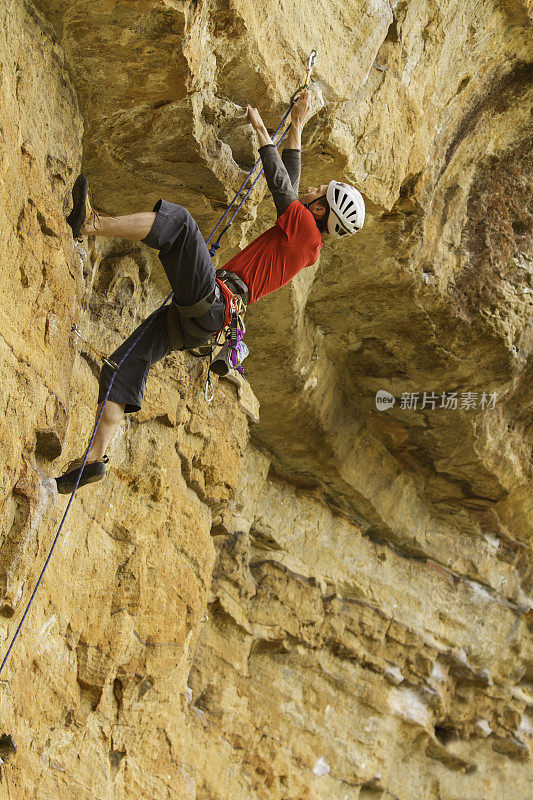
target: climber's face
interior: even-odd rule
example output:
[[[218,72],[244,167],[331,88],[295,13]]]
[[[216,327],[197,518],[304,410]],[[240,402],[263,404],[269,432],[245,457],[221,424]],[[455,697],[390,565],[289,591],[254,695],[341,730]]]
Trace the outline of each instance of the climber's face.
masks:
[[[325,196],[328,186],[327,184],[316,187],[308,187],[306,193],[301,197],[301,202],[306,205],[321,197]]]
[[[315,201],[325,196],[328,186],[327,184],[316,187],[308,187],[306,193],[302,196],[301,201],[303,204],[307,206],[316,219],[320,219],[326,215],[326,209],[320,204],[315,204]]]

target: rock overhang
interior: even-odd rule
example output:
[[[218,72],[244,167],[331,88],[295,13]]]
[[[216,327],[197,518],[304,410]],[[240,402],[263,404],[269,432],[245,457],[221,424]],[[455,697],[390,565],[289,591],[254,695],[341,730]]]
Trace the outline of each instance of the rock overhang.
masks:
[[[420,9],[406,3],[338,4],[310,8],[304,21],[245,3],[115,3],[48,2],[39,4],[54,25],[79,94],[85,122],[84,161],[92,181],[96,203],[110,211],[138,210],[164,194],[189,207],[206,233],[253,157],[253,141],[242,119],[246,101],[263,109],[268,123],[274,127],[288,97],[305,72],[307,50],[318,49],[314,111],[304,134],[303,183],[327,180],[334,174],[358,184],[368,204],[367,224],[351,242],[326,245],[316,269],[249,311],[248,336],[252,351],[247,372],[264,409],[255,437],[288,470],[342,494],[346,489],[340,465],[364,428],[368,447],[385,451],[432,502],[450,494],[455,503],[477,496],[493,504],[528,476],[507,458],[495,459],[493,437],[501,434],[502,417],[521,415],[513,404],[526,374],[528,295],[496,288],[507,318],[495,325],[495,305],[469,300],[478,312],[465,319],[464,295],[470,291],[473,260],[471,222],[474,197],[493,166],[507,159],[527,136],[527,35],[521,3],[502,11],[487,2],[478,18],[457,14],[453,3]],[[500,393],[500,408],[474,413],[400,408],[401,393],[452,392]],[[274,220],[264,188],[259,190],[219,256],[218,264]],[[399,398],[394,409],[378,413],[373,400],[379,388]],[[512,257],[528,258],[529,244],[523,230]],[[344,501],[363,514],[348,490]]]

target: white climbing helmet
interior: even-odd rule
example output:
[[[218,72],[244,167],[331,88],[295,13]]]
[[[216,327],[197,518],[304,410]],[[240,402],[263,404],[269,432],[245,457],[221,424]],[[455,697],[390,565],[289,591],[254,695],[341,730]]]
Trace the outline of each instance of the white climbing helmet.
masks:
[[[330,208],[327,224],[328,232],[336,238],[348,235],[352,235],[363,227],[365,215],[365,204],[362,196],[356,188],[343,182],[332,180],[327,187],[326,198]]]

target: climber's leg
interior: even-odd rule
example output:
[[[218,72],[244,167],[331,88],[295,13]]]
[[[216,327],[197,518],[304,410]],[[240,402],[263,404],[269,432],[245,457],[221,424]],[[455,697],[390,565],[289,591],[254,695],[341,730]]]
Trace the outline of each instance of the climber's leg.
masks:
[[[72,190],[73,208],[67,219],[75,239],[83,234],[122,238],[143,242],[153,248],[159,250],[159,256],[175,295],[176,304],[183,306],[193,305],[216,290],[215,270],[205,242],[194,219],[185,207],[160,199],[151,211],[117,217],[101,216],[92,209],[88,194],[88,179],[81,173],[76,179]],[[207,314],[195,319],[192,329],[193,334],[186,346],[197,347],[201,338],[207,339],[209,335],[222,327],[224,303],[218,291],[215,304]],[[199,330],[193,330],[196,323]]]
[[[145,331],[124,361],[119,369],[115,371],[106,364],[102,367],[96,419],[109,388],[109,395],[88,456],[88,460],[79,483],[79,487],[105,478],[105,465],[108,459],[105,453],[125,414],[140,410],[146,382],[151,365],[170,352],[170,344],[166,326],[167,306],[154,311],[110,357],[117,364],[141,332]],[[63,474],[56,479],[59,493],[69,493],[73,491],[83,459],[82,457],[70,463]]]
[[[101,480],[105,477],[107,458],[105,452],[124,416],[124,405],[109,401],[105,406],[92,444],[87,455],[86,463],[78,485],[81,486]],[[56,480],[59,493],[71,493],[75,486],[84,458],[83,456],[71,462],[60,476]],[[102,406],[101,402],[97,409],[95,423],[98,418]]]
[[[88,462],[102,460],[111,441],[124,418],[125,410],[124,404],[112,401],[108,401],[104,407],[103,412],[96,431],[94,439],[88,454]],[[97,406],[95,421],[97,421],[102,407],[102,401]]]
[[[71,226],[74,238],[78,238],[83,235],[95,235],[128,239],[136,241],[140,241],[146,237],[154,222],[156,214],[152,212],[139,213],[116,217],[102,216],[92,208],[88,195],[89,189],[87,177],[81,173],[76,179],[72,190],[73,208],[67,218],[67,223]]]
[[[87,182],[83,175],[78,177],[73,194],[75,206],[69,220],[75,236],[82,233],[141,240],[149,246],[159,250],[159,256],[175,295],[178,305],[194,305],[212,292],[214,302],[209,312],[197,318],[187,319],[181,327],[185,347],[196,347],[209,341],[213,333],[221,329],[224,322],[225,306],[215,279],[215,270],[206,245],[196,223],[184,207],[160,200],[151,212],[118,217],[101,217],[91,210],[87,197]],[[106,451],[124,415],[140,410],[150,366],[171,351],[166,321],[168,310],[166,306],[154,311],[109,358],[116,363],[123,362],[117,371],[105,363],[100,374],[99,408],[107,395],[107,402],[88,457],[79,486],[99,480],[105,476]],[[73,490],[83,458],[67,466],[67,471],[57,480],[59,492],[68,492]],[[127,352],[138,337],[139,339],[125,358]]]
[[[151,230],[144,239],[144,243],[159,251],[159,257],[179,305],[192,305],[207,294],[215,285],[215,270],[206,244],[194,219],[187,209],[182,206],[160,199],[154,207],[155,217]]]
[[[160,199],[153,208],[156,217],[150,232],[142,242],[159,251],[159,257],[174,293],[175,302],[180,306],[191,306],[210,295],[215,302],[208,312],[187,322],[182,326],[186,347],[192,348],[200,346],[209,340],[211,334],[220,330],[224,323],[225,305],[219,288],[216,282],[215,269],[205,241],[195,221],[187,209],[182,206]]]
[[[116,217],[110,217],[94,214],[81,226],[80,233],[83,235],[93,235],[126,239],[136,241],[141,241],[147,236],[151,229],[156,218],[156,214],[152,212],[143,212]]]
[[[108,400],[123,407],[125,413],[131,413],[140,410],[149,371],[152,364],[160,360],[171,351],[166,322],[167,307],[156,309],[112,354],[109,359],[118,364],[131,346],[133,341],[143,334],[123,362],[118,370],[114,370],[107,364],[103,365],[100,376],[98,404],[104,400],[114,375],[113,382],[110,389]]]

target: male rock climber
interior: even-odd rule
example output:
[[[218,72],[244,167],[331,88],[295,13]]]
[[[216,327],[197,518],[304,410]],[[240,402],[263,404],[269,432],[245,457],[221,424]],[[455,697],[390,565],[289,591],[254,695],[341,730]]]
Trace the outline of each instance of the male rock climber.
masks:
[[[217,278],[208,249],[195,221],[184,207],[159,199],[153,211],[117,217],[100,216],[90,207],[87,178],[80,174],[73,187],[73,209],[67,220],[76,239],[81,235],[116,237],[142,242],[157,250],[174,294],[170,314],[165,307],[154,312],[110,357],[117,363],[140,330],[146,328],[146,332],[118,370],[87,458],[79,486],[100,480],[105,476],[107,460],[106,451],[124,415],[140,409],[150,366],[175,349],[197,348],[230,323],[232,293],[238,294],[247,305],[282,287],[302,269],[315,263],[322,245],[322,234],[338,237],[353,234],[363,226],[365,210],[363,198],[355,187],[333,180],[327,185],[309,187],[299,201],[301,133],[310,107],[310,95],[305,91],[291,108],[291,125],[281,158],[256,108],[247,107],[248,119],[259,139],[259,150],[268,187],[273,197],[278,217],[276,223],[230,260]],[[83,458],[70,463],[57,481],[58,491],[65,494],[73,491]],[[114,372],[105,364],[101,372],[97,416]]]

